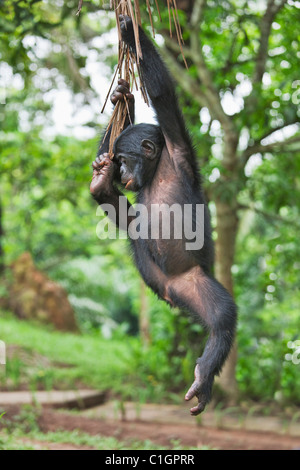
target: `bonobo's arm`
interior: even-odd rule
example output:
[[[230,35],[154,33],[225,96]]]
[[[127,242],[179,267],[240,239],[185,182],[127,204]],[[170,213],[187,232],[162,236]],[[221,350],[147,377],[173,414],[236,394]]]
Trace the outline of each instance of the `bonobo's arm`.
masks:
[[[123,101],[125,96],[127,100],[129,114],[128,116],[128,112],[125,120],[124,131],[129,125],[134,124],[135,117],[135,113],[134,96],[130,91],[128,82],[123,79],[118,79],[118,85],[112,94],[110,98],[111,101],[114,106],[116,105],[118,101]],[[102,140],[101,144],[98,151],[97,156],[108,153],[109,149],[109,144],[111,132],[111,126],[110,129],[105,131]]]
[[[106,136],[103,140],[99,149],[95,160],[92,164],[93,170],[93,175],[90,187],[90,192],[99,205],[110,204],[115,208],[116,218],[114,221],[119,228],[126,231],[133,217],[128,216],[128,210],[131,205],[126,198],[120,191],[115,183],[119,181],[119,169],[117,164],[110,160],[108,152],[109,149],[110,129]],[[127,99],[129,116],[127,112],[124,129],[134,122],[134,97],[130,92],[128,83],[124,79],[119,79],[117,87],[111,96],[111,102],[116,105],[118,101],[124,100],[124,95]],[[123,210],[120,214],[120,197],[123,196],[127,205],[126,210],[122,207]]]
[[[169,148],[177,146],[184,150],[192,151],[192,147],[189,135],[185,127],[184,121],[180,110],[178,104],[173,80],[154,46],[140,27],[139,34],[143,58],[140,61],[140,66],[142,73],[142,78],[153,106],[156,112],[159,124],[163,132]],[[123,41],[128,44],[136,55],[136,49],[133,28],[131,19],[126,16],[120,16]]]
[[[109,216],[111,212],[104,205],[109,204],[115,208],[115,217],[112,221],[121,229],[127,231],[130,223],[134,218],[134,216],[129,216],[128,211],[131,205],[125,196],[122,194],[114,183],[114,176],[116,168],[112,160],[110,160],[108,152],[98,156],[92,164],[93,170],[93,175],[90,187],[91,194],[100,206],[103,206],[103,211],[108,211]],[[123,204],[120,211],[120,197],[124,197]]]

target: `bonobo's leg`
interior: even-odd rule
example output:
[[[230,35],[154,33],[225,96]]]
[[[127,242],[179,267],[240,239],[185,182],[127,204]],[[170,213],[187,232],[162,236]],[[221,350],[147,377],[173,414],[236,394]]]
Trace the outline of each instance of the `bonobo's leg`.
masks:
[[[198,405],[194,407],[190,410],[192,415],[196,415],[202,412],[207,404],[210,400],[214,376],[219,374],[224,363],[230,351],[234,338],[236,322],[236,307],[230,295],[223,286],[214,279],[204,274],[200,267],[196,267],[183,274],[170,279],[167,286],[167,293],[174,305],[187,310],[198,317],[198,319],[209,332],[209,336],[202,356],[196,361],[195,374],[195,380],[186,395],[184,399],[189,400],[195,396],[198,398]]]
[[[172,305],[171,299],[168,297],[167,290],[167,286],[168,278],[161,270],[148,253],[146,246],[145,248],[146,241],[142,239],[137,240],[131,240],[131,243],[134,254],[136,264],[142,277],[147,285],[162,299],[171,305]]]

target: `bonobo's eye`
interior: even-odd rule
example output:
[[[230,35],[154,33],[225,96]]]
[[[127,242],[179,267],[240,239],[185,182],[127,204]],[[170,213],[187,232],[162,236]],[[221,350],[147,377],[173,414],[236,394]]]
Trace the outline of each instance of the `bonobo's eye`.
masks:
[[[126,158],[122,156],[118,156],[118,159],[121,164],[126,164]]]

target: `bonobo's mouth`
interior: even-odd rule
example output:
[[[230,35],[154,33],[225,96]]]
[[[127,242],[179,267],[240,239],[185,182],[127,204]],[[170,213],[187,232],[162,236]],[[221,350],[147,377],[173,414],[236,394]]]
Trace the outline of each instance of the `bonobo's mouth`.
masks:
[[[128,179],[126,176],[126,174],[124,175],[122,175],[122,169],[121,171],[121,184],[125,186],[125,188],[132,183],[132,178]]]
[[[133,179],[131,179],[126,183],[125,188],[125,189],[130,190],[132,185],[133,185],[134,182]]]

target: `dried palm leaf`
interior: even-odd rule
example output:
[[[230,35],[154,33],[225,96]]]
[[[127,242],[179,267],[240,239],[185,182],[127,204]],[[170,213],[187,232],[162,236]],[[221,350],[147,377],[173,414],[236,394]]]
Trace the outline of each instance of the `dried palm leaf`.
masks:
[[[134,85],[140,90],[145,103],[149,105],[148,97],[145,89],[140,71],[139,63],[142,58],[142,52],[139,37],[139,27],[141,24],[141,17],[139,0],[110,0],[110,7],[115,12],[119,43],[118,60],[118,64],[109,89],[101,112],[103,113],[117,75],[125,80],[129,83],[130,91],[132,91]],[[118,101],[114,109],[108,125],[106,135],[111,130],[110,136],[109,149],[110,158],[113,158],[113,143],[123,130],[127,114],[129,117],[129,109],[126,96],[123,101]],[[132,54],[128,46],[122,40],[119,15],[124,15],[128,16],[132,19],[136,48],[136,56]],[[177,38],[186,67],[188,67],[183,52],[183,39],[180,25],[176,0],[167,0],[169,19],[170,36],[172,37],[172,19],[175,26],[176,34]],[[145,0],[153,35],[155,37],[155,31],[154,27],[150,0]],[[83,0],[79,0],[77,15],[82,11]],[[154,1],[161,21],[161,16],[157,0]],[[136,75],[140,81],[137,85]]]

